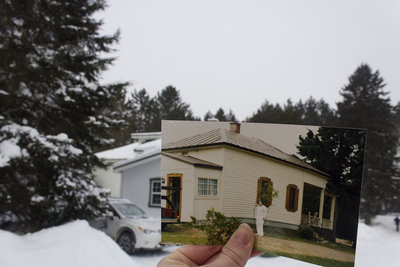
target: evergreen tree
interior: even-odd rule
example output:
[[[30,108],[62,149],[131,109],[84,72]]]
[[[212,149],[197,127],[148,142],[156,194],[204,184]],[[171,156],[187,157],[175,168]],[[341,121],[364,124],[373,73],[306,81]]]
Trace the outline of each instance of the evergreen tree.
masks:
[[[101,0],[63,1],[55,0],[27,1],[9,0],[0,3],[0,168],[0,224],[14,223],[24,230],[34,230],[79,218],[90,218],[104,214],[106,206],[106,192],[98,187],[93,180],[92,169],[103,164],[93,155],[93,148],[110,144],[113,140],[108,138],[109,130],[122,121],[115,117],[114,106],[125,93],[125,84],[100,85],[98,81],[101,74],[113,62],[113,58],[105,57],[112,49],[112,45],[118,41],[118,33],[111,36],[104,36],[99,34],[102,22],[92,17],[95,12],[104,9],[106,3]]]
[[[335,113],[326,102],[322,98],[318,101],[311,97],[303,104],[302,104],[300,100],[299,105],[302,105],[303,116],[302,117],[302,124],[308,125],[331,126],[336,125],[336,117]]]
[[[311,96],[304,104],[301,100],[294,104],[289,98],[283,108],[278,104],[273,105],[266,100],[259,109],[250,118],[246,119],[251,122],[279,123],[292,124],[319,125],[319,126],[326,125],[336,125],[336,115],[335,113],[324,100],[315,101]]]
[[[362,63],[349,78],[349,83],[342,89],[341,93],[343,100],[337,104],[339,117],[341,126],[350,127],[358,127],[367,129],[367,137],[365,167],[362,198],[360,212],[366,223],[370,223],[373,216],[380,213],[386,212],[386,206],[398,193],[399,188],[396,181],[391,178],[395,173],[395,169],[393,164],[398,144],[398,133],[395,124],[394,110],[387,95],[388,93],[383,90],[385,86],[383,79],[378,71],[373,72],[368,65]]]
[[[227,121],[227,116],[226,118],[225,111],[221,108],[219,108],[215,114],[215,116],[214,117],[220,121]]]
[[[247,121],[252,122],[276,123],[286,123],[285,121],[281,121],[281,119],[283,111],[279,104],[274,105],[270,103],[266,100],[261,106],[251,117],[246,119]]]
[[[190,105],[184,102],[181,98],[180,93],[175,87],[171,86],[167,86],[167,87],[157,94],[156,100],[158,109],[158,114],[153,122],[154,128],[158,129],[158,131],[161,131],[161,120],[200,120],[200,118],[195,117],[190,109]]]
[[[332,193],[338,195],[336,211],[338,211],[336,232],[339,237],[355,241],[356,237],[358,221],[358,211],[360,200],[360,194],[362,177],[366,134],[364,130],[351,129],[345,128],[334,128],[320,127],[316,135],[311,131],[308,132],[306,137],[299,137],[300,141],[297,147],[300,155],[303,156],[306,162],[330,175],[327,185],[327,190]]]
[[[228,114],[227,115],[223,109],[224,108],[220,108],[215,112],[217,113],[213,114],[209,111],[205,114],[204,119],[204,121],[206,121],[211,118],[219,119],[217,120],[219,121],[223,121],[234,122],[238,121],[233,111],[230,109]]]
[[[206,111],[208,112],[204,115],[204,119],[202,120],[207,121],[210,119],[214,118],[214,115],[210,112],[212,111]]]
[[[131,98],[128,104],[129,108],[132,112],[132,116],[135,117],[134,123],[131,127],[132,130],[131,133],[136,132],[148,132],[159,131],[159,125],[154,121],[158,119],[160,110],[156,99],[150,97],[147,92],[145,88],[139,91],[135,90],[131,97]]]

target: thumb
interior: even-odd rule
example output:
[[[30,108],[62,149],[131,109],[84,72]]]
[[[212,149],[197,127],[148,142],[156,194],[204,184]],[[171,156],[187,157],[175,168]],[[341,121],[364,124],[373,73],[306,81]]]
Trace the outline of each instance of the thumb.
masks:
[[[254,234],[251,228],[247,224],[243,223],[238,228],[223,248],[221,252],[218,257],[214,260],[210,266],[219,266],[223,267],[234,266],[238,266],[243,267],[246,263],[250,256],[253,248],[254,240]]]

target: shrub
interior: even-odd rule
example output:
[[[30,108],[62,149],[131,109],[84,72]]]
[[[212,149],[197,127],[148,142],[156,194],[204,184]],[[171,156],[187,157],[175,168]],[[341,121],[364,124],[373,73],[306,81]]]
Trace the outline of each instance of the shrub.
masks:
[[[224,244],[228,241],[230,237],[235,231],[239,226],[241,222],[237,219],[232,217],[228,218],[223,214],[214,210],[214,208],[207,211],[206,217],[206,221],[202,225],[202,229],[206,232],[207,236],[207,245],[219,245]],[[193,218],[192,221],[193,223]]]
[[[307,226],[308,227],[300,227],[300,229],[298,231],[299,236],[301,236],[301,237],[309,240],[313,240],[314,239],[315,233],[313,229],[311,227]]]

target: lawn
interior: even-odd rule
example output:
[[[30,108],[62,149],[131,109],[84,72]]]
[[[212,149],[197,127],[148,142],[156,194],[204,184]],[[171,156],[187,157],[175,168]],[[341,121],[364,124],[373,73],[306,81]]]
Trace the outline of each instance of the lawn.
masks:
[[[325,240],[323,241],[311,240],[305,239],[299,236],[297,231],[295,230],[280,228],[269,226],[265,226],[264,229],[265,233],[269,236],[281,239],[288,240],[298,241],[321,246],[350,253],[355,253],[355,249],[351,247],[342,244],[329,242]],[[250,225],[254,230],[255,232],[255,225]]]
[[[178,224],[169,224],[167,228],[162,233],[162,243],[167,244],[186,244],[203,245],[207,243],[207,237],[205,233],[199,229],[195,228],[190,223],[182,223]],[[265,232],[267,236],[283,240],[302,242],[306,247],[306,244],[315,245],[335,250],[338,253],[349,253],[354,254],[355,250],[349,246],[323,241],[308,240],[300,237],[296,230],[285,229],[267,226]],[[312,255],[305,255],[298,251],[293,253],[289,253],[284,251],[272,251],[269,253],[264,254],[264,257],[269,257],[277,255],[296,259],[324,266],[353,266],[355,262],[349,262],[341,261],[341,257],[335,259],[330,259],[319,257],[319,254],[311,256]]]
[[[179,224],[168,224],[167,228],[162,231],[162,244],[184,244],[205,245],[207,242],[207,238],[206,234],[202,231],[193,227],[190,224],[183,223]]]
[[[272,257],[281,256],[295,259],[303,261],[322,266],[343,267],[352,267],[354,266],[354,262],[347,262],[329,259],[324,258],[305,255],[301,255],[285,253],[279,253],[279,255],[272,253],[265,253],[260,257],[268,257],[266,258]]]

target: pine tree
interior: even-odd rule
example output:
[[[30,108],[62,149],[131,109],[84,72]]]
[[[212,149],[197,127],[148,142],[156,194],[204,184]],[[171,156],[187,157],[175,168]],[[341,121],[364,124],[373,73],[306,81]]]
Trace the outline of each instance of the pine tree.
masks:
[[[92,169],[103,164],[93,155],[93,148],[109,144],[114,141],[108,137],[109,131],[116,125],[120,125],[121,121],[112,110],[121,97],[125,95],[125,84],[101,85],[98,81],[101,74],[113,62],[113,58],[106,57],[118,39],[118,33],[111,36],[103,36],[98,33],[103,22],[93,18],[94,13],[105,8],[105,2],[101,0],[81,1],[40,0],[27,1],[11,0],[1,2],[0,7],[0,161],[0,224],[15,223],[22,230],[34,230],[79,218],[90,218],[104,214],[106,206],[106,192],[98,187],[93,180]]]
[[[303,105],[300,100],[299,105],[301,105],[303,110],[302,123],[306,125],[332,126],[336,124],[336,116],[334,111],[330,107],[323,99],[316,101],[313,97],[308,98]]]
[[[157,94],[156,100],[158,109],[158,115],[153,122],[154,128],[156,127],[160,132],[161,128],[161,120],[200,120],[200,118],[195,117],[190,109],[190,105],[184,102],[183,101],[180,95],[180,93],[174,86],[168,86],[161,91],[161,92]]]
[[[136,89],[131,96],[131,99],[128,104],[133,116],[135,117],[134,122],[134,126],[132,125],[131,129],[135,128],[133,129],[135,130],[130,132],[148,132],[159,131],[159,124],[155,122],[159,117],[159,112],[160,112],[158,104],[155,98],[151,98],[144,87],[143,89],[138,91]]]
[[[279,123],[292,124],[300,124],[325,126],[328,125],[336,125],[336,114],[324,100],[317,101],[311,97],[304,103],[301,100],[295,104],[289,99],[287,100],[285,105],[282,107],[278,104],[273,105],[266,100],[259,109],[249,118],[247,120],[251,122]]]
[[[246,119],[247,121],[252,122],[276,123],[285,123],[287,122],[281,120],[281,118],[283,111],[279,104],[275,104],[275,105],[272,104],[266,100],[261,106],[251,117]]]
[[[366,223],[370,223],[372,218],[377,214],[386,212],[386,206],[397,194],[399,189],[396,182],[392,178],[395,171],[393,163],[398,144],[398,133],[395,125],[394,110],[387,95],[388,93],[383,90],[385,84],[383,79],[378,71],[373,72],[368,65],[362,63],[349,78],[349,83],[342,89],[341,93],[343,100],[337,104],[340,123],[341,126],[367,128],[367,136],[365,167],[360,215],[365,219]]]
[[[236,122],[238,121],[233,111],[230,109],[228,113],[226,114],[223,108],[219,108],[214,115],[211,111],[209,111],[205,114],[204,119],[204,121],[207,121],[209,119],[214,118],[219,120],[217,121],[225,121],[232,122]]]

